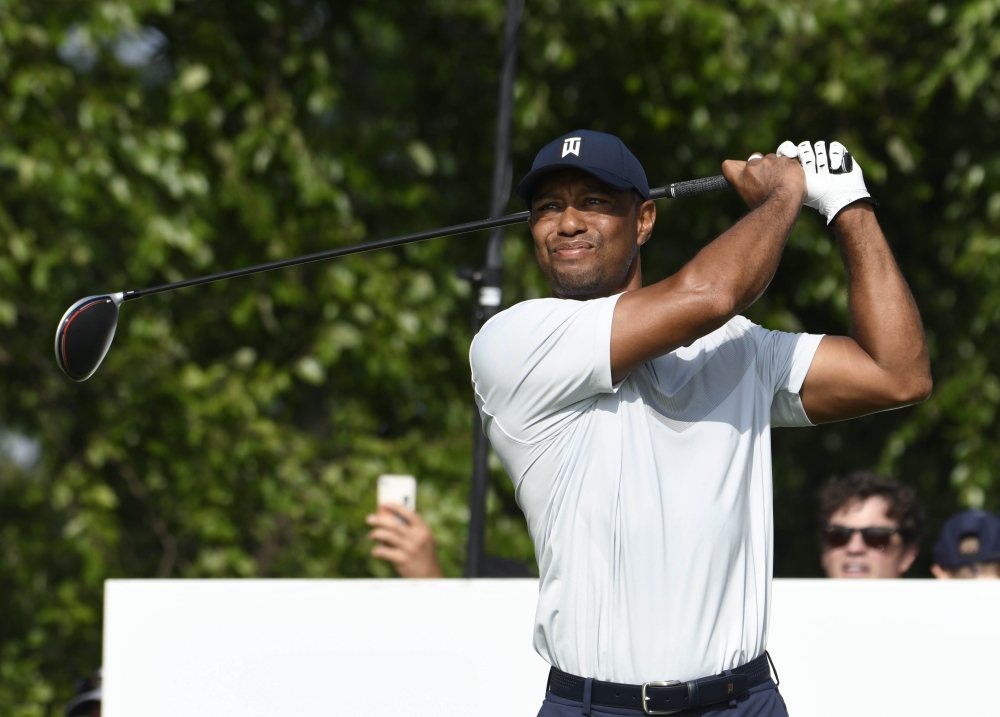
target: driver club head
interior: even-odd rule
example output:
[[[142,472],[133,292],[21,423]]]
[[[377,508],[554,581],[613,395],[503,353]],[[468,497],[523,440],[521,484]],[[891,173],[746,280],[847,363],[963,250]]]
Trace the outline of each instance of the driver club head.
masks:
[[[58,365],[71,380],[81,382],[89,378],[99,367],[108,351],[115,334],[123,293],[87,297],[76,302],[66,311],[59,323],[55,337],[55,352]]]

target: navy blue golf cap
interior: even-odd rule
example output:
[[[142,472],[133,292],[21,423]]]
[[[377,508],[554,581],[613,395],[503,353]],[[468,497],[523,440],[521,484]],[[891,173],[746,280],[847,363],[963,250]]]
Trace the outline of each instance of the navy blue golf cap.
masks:
[[[1000,561],[1000,517],[982,510],[969,510],[954,516],[946,522],[934,547],[934,559],[936,564],[944,568],[953,569],[972,564]]]
[[[541,149],[535,157],[531,171],[518,183],[516,195],[529,204],[539,181],[552,172],[562,169],[577,169],[592,175],[611,187],[622,190],[635,189],[645,200],[650,198],[648,182],[642,165],[619,138],[613,135],[589,130],[575,130],[556,139]]]

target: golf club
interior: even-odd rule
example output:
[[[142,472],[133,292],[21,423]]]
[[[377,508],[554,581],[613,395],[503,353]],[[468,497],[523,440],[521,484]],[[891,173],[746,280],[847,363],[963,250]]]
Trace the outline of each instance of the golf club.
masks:
[[[145,296],[273,270],[431,239],[516,224],[528,220],[530,212],[524,212],[363,243],[352,246],[329,250],[148,288],[87,297],[76,302],[66,311],[58,325],[55,337],[55,353],[58,366],[72,380],[82,382],[94,374],[108,352],[116,331],[120,304]],[[676,183],[650,190],[651,199],[677,198],[730,189],[730,185],[722,175]]]

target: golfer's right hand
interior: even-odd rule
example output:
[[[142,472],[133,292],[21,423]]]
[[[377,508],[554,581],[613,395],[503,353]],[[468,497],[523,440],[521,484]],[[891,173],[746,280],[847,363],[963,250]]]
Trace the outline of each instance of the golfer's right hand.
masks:
[[[773,154],[762,156],[760,152],[752,154],[748,161],[728,160],[722,164],[722,170],[725,177],[752,210],[776,193],[787,196],[789,200],[800,205],[804,201],[806,194],[806,182],[805,175],[798,161]]]

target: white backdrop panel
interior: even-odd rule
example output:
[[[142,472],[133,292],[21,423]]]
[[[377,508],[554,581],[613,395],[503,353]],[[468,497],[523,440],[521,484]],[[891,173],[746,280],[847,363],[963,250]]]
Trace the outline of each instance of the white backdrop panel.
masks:
[[[537,584],[534,580],[111,580],[105,586],[104,717],[200,715],[227,717],[399,714],[444,717],[535,715],[541,702],[548,667],[530,647]],[[1000,641],[1000,582],[775,580],[770,649],[782,678],[781,690],[793,716],[986,714],[995,711],[996,657]]]
[[[924,715],[930,716],[1000,714],[997,692],[1000,645],[1000,581],[874,580],[784,580],[774,580],[771,630],[768,647],[782,681],[780,689],[792,717]]]
[[[530,646],[537,586],[536,580],[110,580],[105,591],[104,717],[201,715],[223,717],[401,714],[430,716],[535,714],[543,698],[548,667]]]

